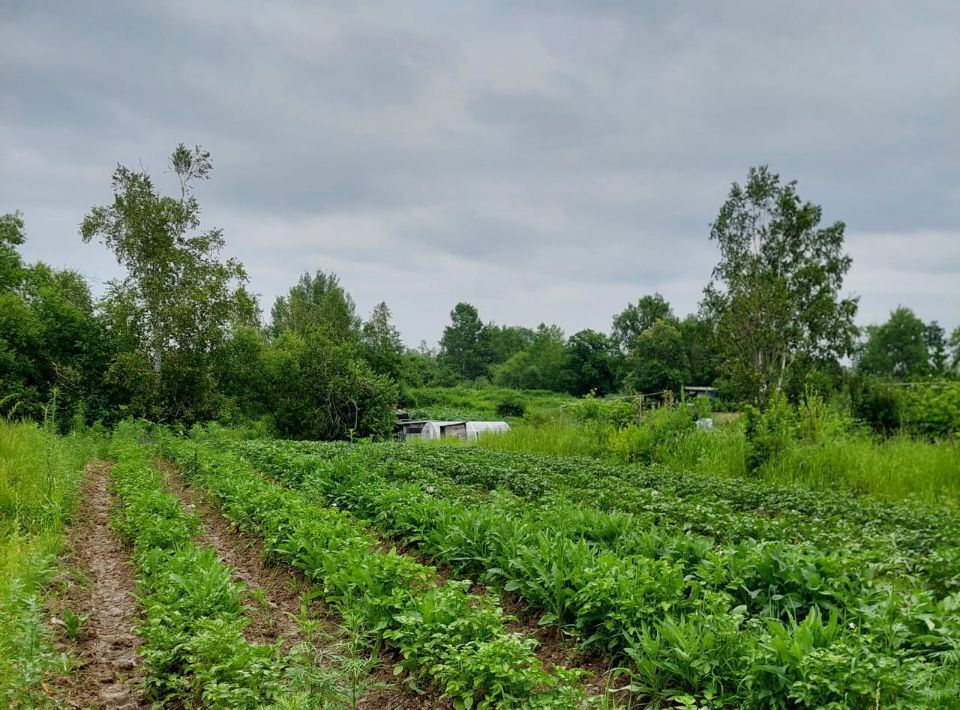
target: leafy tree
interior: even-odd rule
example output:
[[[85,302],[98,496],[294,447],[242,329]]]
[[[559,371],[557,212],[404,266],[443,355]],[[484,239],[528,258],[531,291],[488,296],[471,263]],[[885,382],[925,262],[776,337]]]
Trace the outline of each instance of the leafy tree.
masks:
[[[490,351],[491,363],[496,364],[503,363],[516,353],[526,349],[533,343],[534,333],[532,329],[520,326],[497,326],[492,324],[485,327],[485,338]]]
[[[797,359],[803,356],[818,360],[837,359],[852,352],[856,330],[853,320],[858,306],[856,298],[841,298],[839,293],[852,260],[843,251],[844,224],[840,221],[821,228],[822,207],[799,200],[795,182],[781,184],[779,176],[764,167],[750,169],[745,186],[735,183],[712,228],[710,238],[718,243],[722,256],[705,291],[703,313],[715,322],[721,356],[721,371],[733,393],[744,400],[763,401],[780,389]]]
[[[534,334],[533,340],[529,348],[516,353],[504,363],[495,368],[495,382],[502,386],[523,389],[542,389],[563,392],[569,388],[568,373],[566,366],[566,353],[563,332],[558,326],[548,326],[540,324]]]
[[[360,321],[355,312],[355,304],[352,298],[341,285],[336,274],[318,271],[313,275],[305,273],[299,278],[298,283],[289,290],[288,295],[277,298],[272,309],[271,332],[275,337],[288,330],[301,334],[312,328],[320,327],[336,342],[356,341],[359,335]]]
[[[628,351],[633,340],[649,328],[656,324],[657,320],[671,321],[675,320],[671,307],[661,294],[655,293],[640,298],[636,304],[630,304],[620,313],[615,316],[613,320],[612,337],[618,344],[624,352]]]
[[[268,385],[268,373],[266,367],[267,351],[270,346],[259,328],[249,325],[240,325],[234,329],[230,336],[213,354],[213,369],[217,390],[225,399],[224,416],[236,414],[256,419],[269,411],[267,403],[271,395]]]
[[[716,346],[716,336],[710,322],[703,318],[694,315],[690,315],[676,324],[683,339],[689,370],[689,384],[705,386],[711,385],[716,379],[718,375],[718,356]]]
[[[326,440],[368,436],[385,437],[391,432],[394,419],[393,405],[397,400],[397,388],[388,378],[376,374],[359,354],[358,345],[348,342],[334,343],[321,328],[312,328],[301,334],[289,330],[282,333],[266,353],[266,367],[269,396],[267,402],[278,430],[283,436]]]
[[[44,264],[25,265],[17,249],[25,242],[24,223],[19,213],[0,216],[0,414],[37,418],[57,390],[58,420],[64,424],[73,414],[81,414],[89,418],[102,415],[105,406],[101,377],[108,349],[102,326],[95,316],[92,298],[84,278],[75,272],[55,270]]]
[[[932,321],[925,326],[924,335],[924,340],[928,350],[929,356],[929,364],[932,374],[937,375],[943,375],[947,373],[949,360],[948,347],[948,343],[945,331],[943,327],[939,325],[937,321]]]
[[[587,329],[579,332],[570,337],[566,344],[566,365],[569,375],[570,392],[577,395],[584,395],[592,391],[601,396],[614,392],[617,386],[621,354],[612,339],[602,333]]]
[[[867,337],[857,356],[857,367],[862,373],[904,379],[927,376],[934,373],[930,348],[931,344],[942,347],[942,329],[939,338],[931,337],[931,330],[911,309],[901,306],[892,311],[887,323],[876,326],[870,326],[866,329]],[[941,354],[935,354],[936,359],[946,358]]]
[[[441,348],[439,358],[441,365],[460,377],[473,380],[487,375],[492,358],[486,332],[486,328],[480,318],[477,310],[473,305],[461,302],[456,305],[450,314],[451,324],[444,329],[440,344]]]
[[[656,392],[664,390],[678,391],[681,386],[690,383],[690,371],[685,342],[677,323],[661,319],[646,329],[634,339],[626,361],[626,384],[638,392]]]
[[[390,323],[391,313],[385,302],[381,302],[374,308],[369,319],[362,325],[360,340],[362,353],[375,372],[389,377],[396,381],[400,380],[404,350],[398,329]]]
[[[21,280],[24,266],[18,248],[25,242],[24,224],[22,216],[19,212],[0,215],[0,292],[5,292],[13,289],[18,286]]]
[[[955,372],[955,374],[960,374],[960,326],[957,326],[951,334],[948,344],[951,353],[950,360],[951,366]]]
[[[94,207],[81,223],[80,234],[85,243],[98,238],[112,251],[126,271],[125,278],[110,282],[104,309],[117,341],[126,347],[113,358],[106,378],[129,392],[136,405],[133,414],[190,421],[212,416],[216,399],[209,354],[221,344],[234,323],[253,321],[255,304],[244,288],[247,277],[242,265],[234,259],[219,260],[225,242],[219,228],[200,232],[200,206],[192,191],[195,181],[207,179],[212,168],[209,153],[198,147],[190,151],[181,143],[171,156],[171,166],[180,183],[179,196],[161,196],[148,173],[118,166],[113,175],[114,200],[111,205]]]

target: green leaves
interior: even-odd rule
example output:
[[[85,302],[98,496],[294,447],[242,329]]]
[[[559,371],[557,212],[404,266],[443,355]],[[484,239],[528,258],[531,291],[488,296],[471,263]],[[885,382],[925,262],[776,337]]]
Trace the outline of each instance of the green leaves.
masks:
[[[841,298],[840,289],[853,260],[843,252],[844,223],[840,222],[819,228],[822,211],[818,205],[802,202],[796,192],[796,182],[782,184],[779,177],[763,166],[750,169],[745,186],[734,184],[711,229],[711,239],[717,242],[722,256],[704,293],[703,309],[713,321],[723,356],[721,368],[732,395],[757,404],[781,388],[798,357],[833,360],[851,354],[857,330],[853,322],[857,307],[857,298]]]
[[[229,444],[272,476],[321,502],[336,503],[462,574],[491,583],[518,597],[542,623],[575,632],[584,646],[625,661],[633,692],[650,702],[729,707],[831,706],[872,707],[868,687],[885,698],[922,705],[948,695],[956,686],[948,671],[956,671],[960,633],[952,597],[960,587],[960,521],[950,512],[760,484],[605,465],[591,461],[517,455],[471,448],[260,441]],[[785,662],[781,644],[805,643],[811,633],[813,647]],[[902,593],[909,588],[916,594],[909,602]],[[818,670],[806,674],[807,662]]]
[[[245,529],[260,533],[281,559],[301,569],[319,588],[328,603],[362,621],[366,633],[400,652],[403,666],[415,677],[434,682],[461,707],[530,707],[552,702],[554,707],[576,707],[579,692],[570,687],[573,678],[560,679],[543,671],[529,641],[505,631],[502,611],[491,597],[467,594],[469,582],[436,582],[436,571],[392,550],[383,551],[347,513],[311,502],[304,494],[277,486],[251,471],[234,456],[204,446],[177,444],[171,446],[191,477],[215,495],[224,513]],[[330,465],[329,491],[345,500],[355,493],[349,482],[340,480],[343,470]],[[310,471],[293,466],[286,472],[292,481],[303,474],[305,484]]]

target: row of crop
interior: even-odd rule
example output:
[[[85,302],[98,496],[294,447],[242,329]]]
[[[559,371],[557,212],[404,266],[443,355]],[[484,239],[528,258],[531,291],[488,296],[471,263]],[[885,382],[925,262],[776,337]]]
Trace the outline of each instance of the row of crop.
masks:
[[[436,571],[392,550],[384,551],[354,518],[340,510],[319,506],[300,493],[267,481],[227,453],[170,441],[167,450],[184,468],[186,475],[214,495],[222,512],[242,528],[264,537],[267,548],[281,560],[301,570],[321,588],[325,600],[342,613],[363,619],[368,634],[400,653],[402,666],[413,679],[435,683],[459,707],[577,707],[582,692],[573,684],[579,673],[557,668],[552,675],[545,672],[535,654],[532,641],[506,629],[504,615],[495,597],[467,594],[469,583],[452,580],[439,583]]]
[[[843,550],[881,573],[918,574],[929,587],[941,594],[960,590],[960,515],[951,510],[857,499],[849,496],[812,496],[809,491],[748,482],[733,484],[728,480],[603,465],[597,462],[501,453],[466,447],[433,447],[380,444],[346,447],[340,444],[289,443],[293,449],[328,459],[346,460],[397,482],[429,472],[452,482],[482,490],[504,489],[539,507],[560,498],[580,506],[634,514],[643,526],[674,530],[679,534],[696,534],[727,542],[778,541],[808,542],[824,550]]]
[[[244,639],[245,618],[242,587],[232,581],[232,573],[218,559],[213,551],[195,544],[200,525],[196,516],[184,510],[177,498],[168,491],[160,473],[151,464],[138,427],[120,425],[111,442],[111,455],[116,461],[111,471],[111,483],[119,503],[113,521],[123,540],[132,546],[137,574],[137,591],[143,614],[136,630],[143,640],[140,652],[145,683],[151,700],[161,703],[175,702],[190,707],[257,708],[278,698],[285,687],[285,664],[278,647],[251,643]]]
[[[792,700],[816,705],[832,697],[830,688],[845,688],[869,705],[878,693],[890,701],[910,695],[913,678],[924,677],[935,687],[949,683],[936,655],[955,647],[960,629],[948,625],[955,599],[937,603],[928,592],[914,595],[909,617],[900,612],[890,588],[859,589],[856,579],[825,555],[790,556],[790,547],[774,544],[715,551],[650,531],[634,538],[646,546],[646,554],[618,555],[595,543],[606,535],[621,536],[634,520],[597,512],[579,517],[575,506],[555,506],[547,519],[540,510],[528,515],[509,498],[497,497],[485,502],[457,494],[426,471],[408,471],[400,477],[416,482],[397,484],[343,459],[311,456],[282,441],[238,444],[245,456],[279,479],[327,502],[342,505],[459,571],[514,592],[534,608],[547,611],[541,620],[577,631],[585,645],[632,658],[636,690],[654,699],[684,692],[724,699],[734,705]],[[812,633],[818,639],[801,653],[783,655],[783,643],[800,643]],[[785,622],[747,618],[748,611],[759,616],[785,614]],[[845,659],[850,665],[822,665],[827,657]]]

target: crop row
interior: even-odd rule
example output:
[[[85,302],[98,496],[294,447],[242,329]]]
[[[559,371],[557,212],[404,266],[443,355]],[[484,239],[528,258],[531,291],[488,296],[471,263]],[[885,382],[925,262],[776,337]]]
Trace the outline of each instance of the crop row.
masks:
[[[318,505],[300,493],[263,479],[231,454],[180,442],[170,442],[167,449],[184,468],[186,475],[214,495],[222,512],[243,529],[265,537],[266,547],[284,562],[297,568],[318,585],[326,601],[342,613],[363,619],[370,635],[401,654],[401,665],[414,679],[435,683],[459,707],[577,707],[581,693],[574,682],[580,673],[557,668],[548,675],[535,655],[532,640],[506,630],[504,614],[494,596],[468,594],[469,582],[451,580],[439,582],[436,571],[392,550],[384,551],[353,517],[339,510]]]
[[[244,629],[248,622],[244,615],[243,588],[232,581],[232,571],[221,563],[213,551],[195,544],[200,525],[197,518],[183,509],[178,499],[167,490],[161,474],[151,465],[137,428],[120,426],[111,443],[111,455],[116,461],[111,471],[111,483],[119,502],[113,521],[123,540],[133,548],[138,581],[138,597],[144,615],[136,630],[143,640],[140,654],[149,698],[160,703],[174,702],[190,707],[258,708],[276,699],[284,686],[285,664],[278,647],[251,643],[244,639]]]
[[[337,456],[303,454],[310,448],[285,442],[255,442],[237,445],[244,455],[279,479],[329,503],[344,506],[457,570],[518,594],[531,608],[545,610],[540,623],[555,623],[577,632],[585,645],[632,660],[635,690],[653,699],[689,694],[720,699],[735,705],[797,702],[812,705],[858,699],[870,706],[879,693],[887,702],[911,698],[918,676],[949,695],[950,675],[942,656],[957,648],[956,597],[937,601],[930,592],[915,590],[904,596],[888,585],[867,585],[839,559],[806,546],[769,542],[714,548],[709,541],[636,526],[644,521],[621,514],[590,511],[562,500],[530,512],[510,496],[485,497],[441,479],[423,467],[414,469],[390,458],[381,463],[392,475],[374,472],[368,457],[351,459],[343,446]]]
[[[916,573],[933,589],[942,594],[960,590],[960,512],[952,509],[881,501],[836,493],[814,493],[804,489],[623,466],[612,466],[588,459],[576,460],[483,450],[472,447],[437,447],[372,444],[358,446],[289,442],[288,447],[326,459],[345,460],[395,481],[427,472],[482,492],[498,489],[508,491],[532,505],[541,506],[562,499],[583,506],[633,514],[644,527],[675,530],[679,534],[698,534],[719,542],[772,541],[806,542],[825,550],[842,550],[872,565],[878,574],[893,572]]]

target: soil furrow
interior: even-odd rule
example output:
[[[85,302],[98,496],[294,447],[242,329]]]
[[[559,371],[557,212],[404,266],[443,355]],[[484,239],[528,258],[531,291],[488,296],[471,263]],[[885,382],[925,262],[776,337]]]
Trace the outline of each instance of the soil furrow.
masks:
[[[205,499],[201,491],[191,486],[182,476],[175,465],[159,459],[156,463],[162,472],[171,490],[186,508],[196,514],[202,523],[200,544],[214,550],[222,562],[233,569],[234,577],[247,588],[250,624],[244,635],[253,643],[272,644],[282,638],[282,647],[287,650],[296,643],[309,641],[297,621],[303,611],[301,593],[309,590],[310,586],[302,577],[267,560],[259,549],[259,542],[240,532]],[[336,633],[336,626],[327,619],[322,621],[322,631],[333,637]]]
[[[135,573],[130,551],[123,546],[110,524],[112,497],[109,485],[110,462],[98,461],[86,466],[77,513],[68,531],[67,546],[68,575],[59,606],[59,618],[54,622],[63,629],[62,640],[66,646],[67,638],[65,618],[71,614],[84,620],[72,644],[75,657],[74,672],[66,681],[63,703],[68,707],[123,709],[149,708],[144,691],[138,687],[138,647],[141,639],[132,631],[138,617],[135,593]]]

